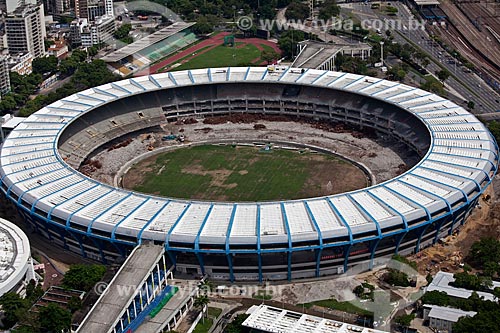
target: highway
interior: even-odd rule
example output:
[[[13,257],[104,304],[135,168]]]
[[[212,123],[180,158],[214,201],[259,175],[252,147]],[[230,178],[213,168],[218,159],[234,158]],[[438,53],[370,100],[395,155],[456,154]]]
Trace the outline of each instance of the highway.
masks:
[[[422,29],[409,30],[407,23],[409,20],[414,18],[408,8],[403,4],[398,2],[394,2],[390,4],[398,8],[398,12],[397,16],[390,17],[385,15],[381,15],[379,11],[373,10],[369,4],[359,3],[351,3],[342,7],[352,8],[354,14],[361,19],[373,19],[376,14],[381,19],[400,19],[403,23],[403,30],[398,30],[393,33],[394,40],[400,43],[408,43],[409,40],[416,46],[420,48],[428,54],[431,64],[426,68],[429,72],[434,73],[441,69],[439,65],[445,68],[453,75],[445,81],[445,85],[449,86],[459,94],[466,101],[472,100],[475,104],[474,113],[492,113],[500,111],[500,95],[492,89],[479,77],[473,73],[466,73],[461,66],[455,63],[448,63],[448,59],[453,59],[452,55],[448,53],[436,43],[432,42],[429,35],[426,30]]]

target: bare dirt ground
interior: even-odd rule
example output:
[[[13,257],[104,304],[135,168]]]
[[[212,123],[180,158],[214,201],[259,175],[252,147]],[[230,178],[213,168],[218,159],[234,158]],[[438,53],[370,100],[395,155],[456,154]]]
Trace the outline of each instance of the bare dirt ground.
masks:
[[[114,177],[123,165],[135,157],[160,147],[173,146],[179,146],[183,144],[176,141],[162,141],[161,136],[172,133],[177,134],[181,133],[185,135],[186,139],[185,143],[209,140],[239,140],[282,141],[294,142],[322,147],[329,149],[363,164],[374,174],[377,183],[390,179],[400,174],[405,168],[410,167],[418,161],[418,157],[404,146],[387,137],[369,138],[358,132],[326,127],[304,122],[286,121],[270,121],[261,119],[257,122],[239,123],[228,122],[205,124],[201,120],[191,124],[180,123],[161,124],[162,129],[134,136],[128,144],[112,150],[105,149],[94,153],[92,159],[99,162],[99,167],[86,167],[84,173],[95,179],[112,185]],[[254,125],[264,125],[263,129],[255,130]]]
[[[492,237],[500,239],[500,198],[495,194],[500,188],[500,180],[497,175],[492,184],[481,197],[479,201],[479,205],[473,212],[464,225],[459,228],[454,234],[447,237],[440,243],[426,249],[408,258],[417,262],[419,273],[424,274],[430,273],[433,274],[440,270],[452,272],[461,271],[460,265],[468,254],[472,244],[484,237]]]

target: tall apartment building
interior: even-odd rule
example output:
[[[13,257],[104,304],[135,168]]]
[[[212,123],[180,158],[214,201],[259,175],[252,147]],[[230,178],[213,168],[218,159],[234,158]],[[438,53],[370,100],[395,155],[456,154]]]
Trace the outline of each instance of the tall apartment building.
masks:
[[[53,15],[57,16],[64,13],[68,12],[70,8],[70,1],[68,0],[43,0],[45,10],[48,15]]]
[[[9,70],[8,61],[7,57],[2,55],[1,57],[0,55],[0,95],[3,95],[9,92],[10,92],[11,87],[10,86],[10,81]]]
[[[92,47],[92,46],[107,42],[113,38],[113,34],[115,30],[115,22],[113,17],[101,16],[102,17],[97,17],[93,23],[89,23],[87,19],[83,18],[75,20],[71,23],[69,36],[73,47],[81,46],[86,47]]]
[[[83,28],[80,35],[81,39],[81,45],[84,47],[91,47],[99,44],[108,42],[112,37],[115,30],[115,26],[114,17],[103,16],[102,17],[98,17],[94,23]]]
[[[113,0],[75,0],[75,14],[77,19],[83,18],[87,19],[91,22],[95,21],[97,17],[106,16],[113,17]]]
[[[19,7],[12,13],[7,15],[5,22],[5,29],[7,36],[7,44],[8,50],[10,55],[29,52],[35,58],[40,57],[45,55],[44,38],[46,35],[44,20],[43,5],[30,5],[32,4]]]
[[[36,4],[38,0],[0,0],[0,8],[3,12],[10,13],[14,12],[17,8],[22,6],[26,4]]]

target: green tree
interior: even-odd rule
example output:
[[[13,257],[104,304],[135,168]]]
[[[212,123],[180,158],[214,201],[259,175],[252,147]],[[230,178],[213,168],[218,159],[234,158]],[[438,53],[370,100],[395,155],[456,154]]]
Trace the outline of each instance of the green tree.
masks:
[[[444,81],[448,79],[450,75],[450,72],[448,70],[444,69],[438,71],[436,71],[436,75],[437,75],[440,81],[444,83]]]
[[[467,106],[470,110],[474,109],[475,105],[476,104],[472,101],[468,101],[467,104]]]
[[[87,56],[87,53],[83,50],[77,49],[72,52],[71,56],[74,60],[78,62],[82,62],[86,60]]]
[[[43,307],[39,310],[39,322],[41,327],[41,331],[43,332],[58,333],[64,330],[70,329],[71,323],[71,313],[67,310],[53,303],[49,303],[47,306]]]
[[[199,16],[197,20],[195,25],[192,27],[192,31],[198,35],[204,35],[213,32],[213,25],[209,23],[209,22],[206,16]]]
[[[320,6],[318,17],[320,20],[324,20],[326,21],[330,20],[335,17],[337,17],[340,13],[340,8],[336,3],[336,1],[332,0],[325,0]]]
[[[132,28],[131,24],[126,23],[128,24],[123,24],[114,32],[113,36],[124,43],[129,44],[133,42],[133,39],[129,34],[132,29]]]
[[[88,56],[93,57],[97,55],[99,50],[99,48],[98,47],[94,45],[94,46],[88,48],[87,50]]]
[[[426,292],[421,299],[424,304],[429,304],[441,306],[446,306],[448,305],[450,300],[448,295],[444,292],[436,291],[429,291],[431,292]]]
[[[292,59],[297,53],[297,43],[305,39],[305,34],[301,31],[289,30],[282,33],[279,38],[278,43],[279,46],[282,51],[285,58]]]
[[[391,16],[393,16],[397,14],[398,10],[398,8],[396,7],[391,6],[387,6],[386,9],[387,14]]]
[[[10,328],[21,319],[29,308],[30,304],[28,300],[21,298],[17,293],[11,292],[3,294],[0,298],[0,304],[4,313],[3,323],[5,328]]]
[[[488,122],[488,128],[493,136],[494,136],[497,142],[500,142],[500,122],[494,121],[490,121],[492,122]]]
[[[70,76],[71,75],[76,71],[78,67],[80,62],[76,59],[72,57],[68,57],[70,58],[63,59],[60,64],[59,69],[62,75],[66,76]]]
[[[265,61],[269,64],[273,62],[273,60],[278,60],[280,55],[275,51],[273,50],[263,50],[261,53],[261,59]]]
[[[194,307],[199,308],[202,312],[202,316],[203,322],[204,322],[207,306],[210,301],[207,295],[201,295],[196,298],[194,303]]]
[[[466,272],[462,272],[454,274],[455,281],[451,284],[454,286],[460,288],[462,288],[474,290],[480,290],[484,289],[482,286],[482,280],[477,276],[473,274],[469,274]]]
[[[16,108],[17,104],[13,94],[8,94],[3,96],[2,95],[2,99],[0,103],[0,111],[12,111]]]
[[[95,265],[77,264],[71,266],[68,272],[64,276],[63,281],[63,285],[65,288],[85,291],[89,291],[102,277],[106,270],[105,266],[99,265]]]
[[[37,284],[34,279],[30,280],[27,286],[26,287],[26,298],[32,303],[33,303],[42,296],[43,296],[44,292],[40,284]]]
[[[411,321],[415,318],[415,314],[411,313],[413,314],[407,314],[399,316],[395,318],[395,322],[404,328],[404,332],[408,332],[407,331],[411,324]]]
[[[499,332],[500,322],[500,317],[498,315],[498,311],[489,311],[481,312],[477,313],[474,317],[463,317],[458,320],[458,322],[453,325],[452,329],[454,333],[461,333],[484,332]]]
[[[69,310],[73,313],[77,311],[82,308],[82,303],[80,298],[76,296],[72,296],[68,302],[68,304],[67,305]]]
[[[353,292],[357,297],[361,297],[364,293],[364,287],[361,285],[356,286],[353,290]]]
[[[474,243],[471,248],[468,259],[473,266],[479,269],[484,269],[486,264],[489,263],[492,265],[496,266],[498,271],[498,264],[500,256],[500,241],[491,237],[487,237],[489,238],[484,238],[479,241]],[[496,123],[493,127],[497,125]]]
[[[309,8],[305,3],[299,2],[293,2],[288,6],[286,11],[285,14],[286,18],[290,20],[302,20],[302,21],[309,17]]]
[[[342,71],[349,72],[357,74],[367,74],[367,63],[363,60],[359,58],[346,55],[338,55],[335,60],[335,64],[336,68]]]
[[[32,67],[33,73],[38,74],[52,73],[56,72],[58,64],[58,59],[54,56],[50,56],[46,57],[43,57],[35,58],[32,63]]]
[[[500,302],[500,287],[495,287],[493,291],[493,293],[496,298],[497,302]]]
[[[384,277],[384,281],[389,284],[395,286],[407,287],[411,284],[406,273],[394,269],[390,269],[389,268],[388,273],[386,273]]]
[[[232,322],[227,325],[225,331],[227,333],[242,333],[249,332],[250,330],[242,326],[242,323],[247,319],[249,315],[247,314],[238,314]]]
[[[17,326],[17,327],[10,332],[14,333],[38,333],[39,331],[34,327],[26,325]]]
[[[397,65],[392,67],[388,70],[386,76],[387,74],[388,79],[396,81],[403,81],[406,76],[407,73],[406,72],[402,67],[402,66]]]

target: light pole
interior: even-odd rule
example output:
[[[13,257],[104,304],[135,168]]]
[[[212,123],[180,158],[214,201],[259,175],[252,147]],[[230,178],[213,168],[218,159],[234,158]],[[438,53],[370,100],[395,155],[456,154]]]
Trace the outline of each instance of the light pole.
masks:
[[[384,63],[383,54],[383,49],[384,41],[380,41],[381,51],[381,60],[382,64]]]
[[[454,72],[456,76],[456,68],[457,58],[457,54],[458,53],[454,52],[454,59],[455,57],[454,62]]]

